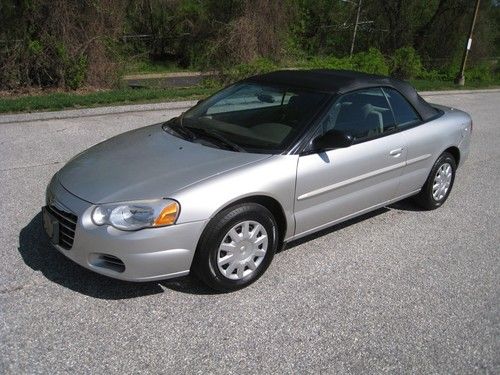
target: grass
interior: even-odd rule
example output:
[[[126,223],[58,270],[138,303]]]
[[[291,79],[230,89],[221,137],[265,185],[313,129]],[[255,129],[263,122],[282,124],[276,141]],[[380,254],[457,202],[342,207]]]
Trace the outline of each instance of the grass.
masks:
[[[213,87],[209,88],[200,86],[185,88],[151,88],[133,89],[127,88],[104,91],[99,91],[81,94],[72,92],[60,92],[38,95],[14,97],[0,97],[0,113],[13,113],[39,111],[47,111],[77,108],[82,108],[113,105],[123,104],[160,102],[161,101],[190,100],[200,99],[209,96],[219,89],[219,87]],[[451,82],[443,81],[413,80],[411,83],[420,91],[424,91],[458,89],[472,89],[500,87],[500,81],[498,79],[490,83],[472,82],[466,82],[465,87],[460,87]]]
[[[105,91],[100,91],[82,94],[67,92],[60,92],[31,96],[11,97],[0,97],[0,113],[28,112],[46,110],[58,110],[75,108],[104,106],[108,105],[148,103],[153,102],[181,100],[191,100],[200,99],[209,96],[217,90],[216,88],[194,87],[188,88],[172,88],[164,89],[154,88],[132,89],[127,88]]]
[[[470,81],[466,81],[465,86],[459,86],[454,83],[450,81],[430,80],[416,79],[409,82],[419,91],[427,91],[450,90],[464,90],[477,89],[492,88],[496,88],[500,86],[500,79],[497,79],[490,82]]]

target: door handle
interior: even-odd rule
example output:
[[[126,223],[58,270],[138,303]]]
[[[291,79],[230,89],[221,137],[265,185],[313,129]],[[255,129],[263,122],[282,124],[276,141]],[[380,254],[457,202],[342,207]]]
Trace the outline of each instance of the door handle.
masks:
[[[397,148],[399,149],[395,149],[389,152],[390,155],[394,157],[398,157],[402,154],[403,148]]]

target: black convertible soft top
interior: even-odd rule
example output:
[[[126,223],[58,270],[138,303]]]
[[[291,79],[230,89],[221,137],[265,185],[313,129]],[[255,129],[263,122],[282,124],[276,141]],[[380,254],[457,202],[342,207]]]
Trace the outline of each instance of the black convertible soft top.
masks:
[[[247,79],[249,81],[285,86],[300,87],[306,89],[334,94],[341,94],[360,89],[374,87],[390,87],[396,89],[410,102],[420,115],[425,122],[438,114],[438,111],[434,108],[421,97],[411,85],[406,82],[393,78],[383,76],[343,70],[315,69],[313,70],[283,70],[254,76]]]

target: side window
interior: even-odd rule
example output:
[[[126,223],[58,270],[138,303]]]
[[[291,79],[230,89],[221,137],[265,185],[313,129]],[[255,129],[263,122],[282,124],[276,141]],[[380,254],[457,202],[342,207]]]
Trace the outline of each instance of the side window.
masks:
[[[419,115],[403,96],[396,90],[391,88],[383,88],[391,105],[398,128],[403,128],[411,126],[421,121],[421,119]]]
[[[341,131],[354,137],[355,141],[361,141],[378,136],[384,133],[395,129],[395,123],[393,115],[386,98],[384,94],[380,88],[374,88],[354,92],[340,97],[333,106],[323,123],[323,133],[333,129]]]

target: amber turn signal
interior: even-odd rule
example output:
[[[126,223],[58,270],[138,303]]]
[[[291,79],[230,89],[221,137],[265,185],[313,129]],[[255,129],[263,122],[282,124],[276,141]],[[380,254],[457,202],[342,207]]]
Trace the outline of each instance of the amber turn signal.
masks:
[[[171,203],[164,207],[161,212],[155,220],[153,224],[154,227],[170,225],[174,224],[178,216],[179,210],[179,206],[177,202],[171,202]]]

